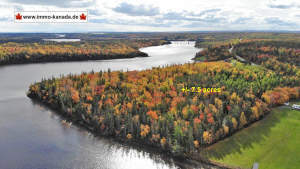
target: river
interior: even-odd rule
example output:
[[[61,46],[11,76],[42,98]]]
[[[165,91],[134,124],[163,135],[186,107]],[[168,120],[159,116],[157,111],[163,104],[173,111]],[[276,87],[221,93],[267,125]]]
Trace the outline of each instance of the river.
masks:
[[[150,47],[139,49],[142,51],[148,53],[150,57],[144,58],[118,59],[113,60],[53,63],[32,64],[0,66],[0,168],[3,169],[143,169],[162,169],[179,168],[183,162],[178,162],[170,158],[142,148],[133,147],[118,143],[110,139],[94,136],[82,128],[73,125],[67,126],[62,123],[62,118],[53,111],[39,104],[35,103],[30,99],[26,97],[26,92],[30,84],[52,76],[58,77],[62,74],[88,72],[92,70],[96,71],[112,69],[113,70],[141,70],[162,65],[184,63],[189,62],[199,49],[193,47],[194,42],[186,44],[184,43],[174,42],[169,45]],[[211,168],[208,166],[200,165],[205,168]]]

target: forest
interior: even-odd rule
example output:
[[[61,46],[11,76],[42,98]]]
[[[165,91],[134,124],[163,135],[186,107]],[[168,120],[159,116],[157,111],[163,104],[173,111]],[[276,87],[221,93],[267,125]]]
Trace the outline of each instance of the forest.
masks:
[[[111,41],[94,41],[72,42],[33,42],[29,43],[13,42],[2,43],[0,46],[0,65],[13,64],[27,63],[50,62],[74,61],[89,60],[98,60],[111,59],[122,58],[145,57],[149,56],[145,53],[139,51],[139,48],[151,46],[155,46],[165,44],[169,42],[162,40],[113,40]]]
[[[196,45],[195,46],[199,48],[204,48],[213,47],[230,44],[234,44],[242,40],[275,40],[279,41],[283,40],[290,41],[297,41],[299,42],[300,37],[298,33],[288,32],[219,32],[217,33],[206,33],[198,34],[196,41]]]
[[[211,46],[197,53],[195,57],[195,61],[213,61],[230,59],[234,58],[238,56],[244,59],[246,63],[253,63],[267,67],[278,71],[281,69],[293,69],[293,65],[298,67],[300,64],[300,41],[288,40],[268,40],[264,39],[258,40],[257,39],[253,40],[247,40],[242,40],[234,43],[230,43],[219,45],[212,47]],[[277,65],[282,68],[272,68],[272,64]],[[284,71],[291,71],[289,70],[281,70]]]
[[[195,57],[194,60],[199,61],[215,61],[228,59],[233,57],[234,55],[230,52],[230,48],[234,45],[228,43],[213,47],[210,46],[198,52]]]
[[[38,100],[58,110],[63,115],[80,124],[85,126],[97,134],[114,137],[118,139],[157,147],[174,155],[189,156],[191,152],[199,151],[203,148],[233,134],[235,132],[264,117],[270,110],[274,106],[280,105],[292,99],[300,98],[300,69],[294,65],[282,62],[279,56],[262,62],[260,67],[238,62],[210,62],[192,63],[162,67],[157,67],[149,70],[124,72],[120,71],[94,72],[84,73],[77,75],[72,74],[58,78],[44,79],[40,82],[34,83],[29,87],[28,96]],[[221,88],[220,92],[188,92],[181,89],[194,87],[207,88]],[[229,46],[217,50],[209,49],[217,52],[228,51]],[[294,46],[292,44],[281,47],[294,51]],[[212,60],[217,60],[218,54],[212,54],[208,52],[206,55],[216,57]],[[230,52],[223,55],[222,59],[230,57]],[[285,56],[293,59],[293,51],[290,55]],[[275,51],[272,55],[277,56]],[[275,46],[271,48],[278,50]]]
[[[262,64],[267,61],[271,58],[276,60],[280,62],[285,62],[290,64],[299,65],[300,65],[300,42],[294,41],[287,41],[283,40],[279,41],[271,40],[260,40],[262,41],[247,40],[237,44],[235,46],[233,53],[242,57],[251,62],[257,63],[258,64]]]

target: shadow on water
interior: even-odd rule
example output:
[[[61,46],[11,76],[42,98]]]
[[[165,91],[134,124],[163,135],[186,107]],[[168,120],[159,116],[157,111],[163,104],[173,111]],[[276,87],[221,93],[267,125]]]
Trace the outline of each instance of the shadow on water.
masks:
[[[161,150],[149,146],[145,146],[140,144],[131,144],[120,141],[110,137],[106,137],[94,134],[84,127],[82,125],[76,124],[69,126],[63,123],[60,123],[62,128],[65,130],[68,130],[68,128],[72,128],[78,131],[82,137],[88,137],[94,141],[104,143],[103,151],[108,152],[115,152],[121,154],[122,157],[133,155],[138,156],[138,158],[142,158],[146,157],[152,159],[156,163],[163,163],[167,165],[171,168],[194,169],[194,168],[213,169],[219,169],[219,167],[213,165],[202,163],[195,161],[191,161],[186,159],[173,157],[169,154],[161,151]],[[36,100],[31,100],[32,104],[36,106],[45,111],[50,112],[50,117],[54,119],[60,121],[67,119],[63,116],[56,110]]]
[[[253,144],[258,143],[258,144],[263,141],[268,137],[271,131],[271,127],[272,129],[276,124],[280,122],[280,118],[275,114],[280,112],[276,111],[272,111],[263,119],[252,124],[246,128],[223,140],[204,149],[201,153],[204,157],[211,159],[211,158],[219,160],[223,159],[225,156],[236,153],[242,154],[242,149],[249,149],[253,148]],[[286,116],[286,113],[285,115],[282,116]]]

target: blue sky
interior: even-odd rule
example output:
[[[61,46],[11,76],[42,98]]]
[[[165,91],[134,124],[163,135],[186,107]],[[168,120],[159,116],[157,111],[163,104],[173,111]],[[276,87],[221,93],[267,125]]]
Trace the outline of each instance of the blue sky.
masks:
[[[101,0],[2,0],[0,3],[0,32],[93,32],[91,31],[104,32],[108,31],[125,32],[130,31],[134,32],[141,31],[218,31],[253,30],[281,30],[300,31],[300,0],[203,0],[108,0],[107,1]],[[32,24],[26,23],[14,23],[13,19],[14,15],[14,10],[22,11],[45,10],[57,11],[70,10],[89,10],[89,22],[77,24],[49,23]]]

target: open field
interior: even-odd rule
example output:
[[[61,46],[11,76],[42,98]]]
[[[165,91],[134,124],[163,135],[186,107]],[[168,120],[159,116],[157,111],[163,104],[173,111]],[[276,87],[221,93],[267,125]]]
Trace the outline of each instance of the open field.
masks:
[[[300,168],[300,128],[300,111],[290,109],[284,106],[273,109],[271,113],[264,119],[254,124],[247,128],[240,131],[234,135],[207,148],[208,149],[201,154],[214,161],[220,162],[232,166],[238,166],[244,168],[251,168],[254,162],[259,162],[259,169],[296,169]]]

